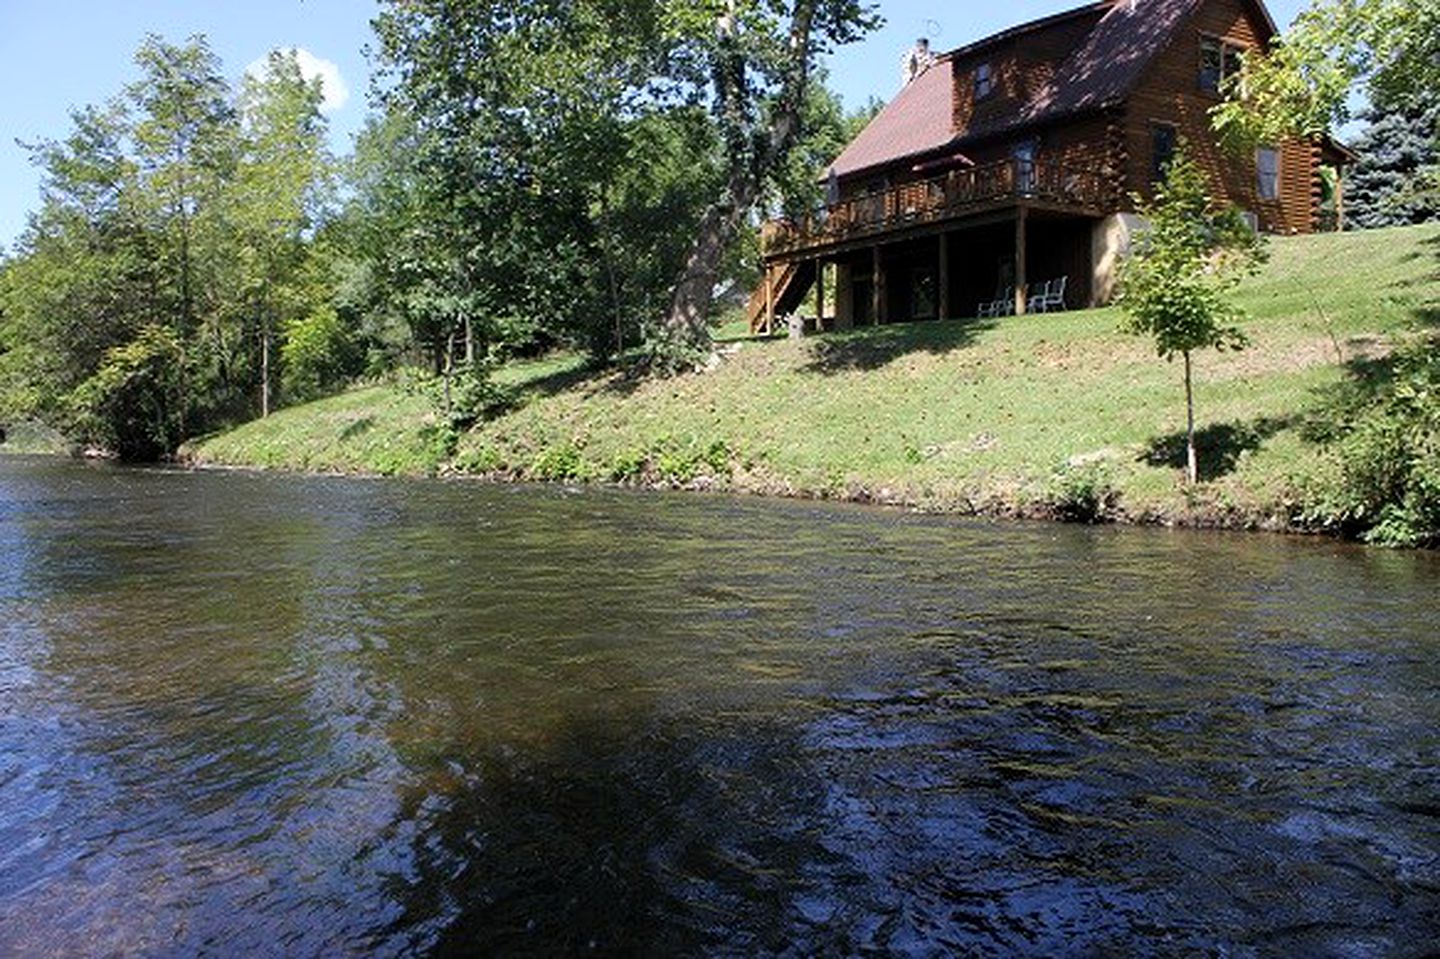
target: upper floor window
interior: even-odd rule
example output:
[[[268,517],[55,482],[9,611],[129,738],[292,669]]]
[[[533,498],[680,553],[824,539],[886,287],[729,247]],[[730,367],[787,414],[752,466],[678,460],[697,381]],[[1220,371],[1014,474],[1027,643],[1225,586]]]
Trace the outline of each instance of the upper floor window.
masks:
[[[1201,38],[1199,84],[1201,91],[1217,94],[1221,91],[1226,80],[1240,75],[1242,68],[1242,56],[1245,47],[1214,37],[1206,36]]]
[[[976,67],[974,79],[974,99],[978,101],[987,97],[993,92],[994,83],[991,65],[987,63],[982,63]]]
[[[1258,197],[1263,200],[1275,200],[1279,198],[1280,180],[1280,159],[1278,150],[1270,147],[1262,147],[1256,150],[1257,184]]]
[[[1152,158],[1151,181],[1157,183],[1165,181],[1168,176],[1169,168],[1174,158],[1178,134],[1176,127],[1170,124],[1157,123],[1152,125]]]

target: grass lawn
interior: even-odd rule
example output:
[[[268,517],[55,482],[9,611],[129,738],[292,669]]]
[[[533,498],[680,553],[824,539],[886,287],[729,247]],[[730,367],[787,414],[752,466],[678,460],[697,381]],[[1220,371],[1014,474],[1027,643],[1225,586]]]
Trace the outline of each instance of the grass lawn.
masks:
[[[1050,497],[1079,477],[1113,488],[1128,518],[1278,524],[1320,453],[1301,439],[1296,428],[1318,389],[1343,377],[1342,362],[1383,353],[1390,338],[1413,323],[1440,321],[1440,228],[1431,226],[1274,240],[1267,269],[1241,289],[1252,347],[1240,353],[1198,355],[1196,397],[1204,483],[1193,491],[1182,487],[1184,409],[1180,367],[1157,359],[1148,341],[1118,334],[1119,314],[1111,309],[1025,317],[899,324],[790,341],[721,340],[722,362],[712,370],[664,380],[630,379],[623,372],[587,373],[576,356],[513,364],[499,375],[522,392],[516,408],[454,440],[436,426],[423,398],[389,387],[369,387],[296,408],[192,445],[190,453],[199,462],[384,473],[471,472],[537,479],[655,481],[791,494],[873,499],[935,508],[1041,513]]]

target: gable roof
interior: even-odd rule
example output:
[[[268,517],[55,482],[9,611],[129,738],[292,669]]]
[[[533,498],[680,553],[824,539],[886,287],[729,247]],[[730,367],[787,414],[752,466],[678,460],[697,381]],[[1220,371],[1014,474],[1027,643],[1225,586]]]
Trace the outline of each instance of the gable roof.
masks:
[[[952,101],[952,71],[947,58],[938,60],[903,87],[899,92],[844,149],[830,167],[837,176],[844,176],[909,156],[934,152],[957,139],[953,126]]]
[[[1177,29],[1200,9],[1205,0],[1122,0],[1113,4],[1082,45],[1059,67],[1051,81],[1039,90],[1022,112],[1026,121],[1109,106],[1124,98],[1156,56],[1166,48]]]
[[[1168,47],[1177,30],[1196,13],[1206,0],[1101,0],[1056,15],[1016,26],[943,55],[927,70],[903,88],[831,165],[837,176],[847,176],[910,157],[920,157],[1025,126],[1116,105],[1133,89],[1153,60]],[[1019,109],[963,130],[953,128],[953,63],[1013,39],[1022,45],[1048,29],[1099,13],[1098,20],[1075,51],[1059,63],[1051,79],[1039,87]],[[1269,38],[1277,31],[1261,0],[1244,0],[1248,10],[1258,18]]]

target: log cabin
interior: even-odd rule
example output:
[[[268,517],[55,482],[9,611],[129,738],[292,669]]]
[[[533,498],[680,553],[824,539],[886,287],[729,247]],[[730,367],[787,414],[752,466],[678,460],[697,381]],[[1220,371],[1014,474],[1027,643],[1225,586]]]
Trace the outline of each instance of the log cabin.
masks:
[[[1182,139],[1210,177],[1214,199],[1239,206],[1258,230],[1285,235],[1337,227],[1343,207],[1339,172],[1352,157],[1329,137],[1264,145],[1249,156],[1221,151],[1208,117],[1228,79],[1243,69],[1244,55],[1265,52],[1278,30],[1261,0],[1103,0],[1009,29],[936,57],[922,41],[905,60],[905,85],[825,171],[826,204],[804,219],[772,221],[761,226],[762,280],[748,304],[751,332],[772,332],[777,315],[795,314],[814,292],[814,323],[823,329],[913,319],[944,318],[1102,305],[1113,295],[1117,266],[1138,226],[1133,196],[1149,194]],[[826,279],[833,284],[833,307],[827,317]]]

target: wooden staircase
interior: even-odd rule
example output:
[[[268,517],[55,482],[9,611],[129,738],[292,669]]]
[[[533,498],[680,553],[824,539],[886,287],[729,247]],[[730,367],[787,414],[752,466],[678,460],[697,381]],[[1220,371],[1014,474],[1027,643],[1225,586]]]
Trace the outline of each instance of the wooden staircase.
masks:
[[[752,335],[774,333],[772,319],[796,312],[804,300],[806,293],[812,288],[816,278],[816,264],[814,260],[798,260],[767,266],[760,283],[748,301],[746,313]]]

